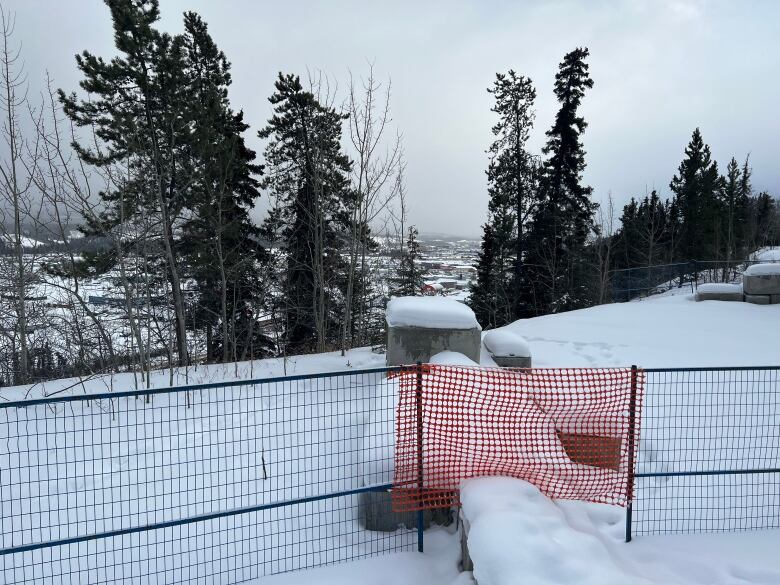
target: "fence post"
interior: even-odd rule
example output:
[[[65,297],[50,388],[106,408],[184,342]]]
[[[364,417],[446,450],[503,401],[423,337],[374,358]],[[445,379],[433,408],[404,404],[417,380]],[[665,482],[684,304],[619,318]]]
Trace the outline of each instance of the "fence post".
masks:
[[[634,457],[635,449],[636,404],[637,390],[637,365],[631,365],[631,389],[630,394],[629,417],[628,454],[627,503],[625,541],[630,542],[632,538],[632,503],[634,491],[635,473]]]
[[[418,477],[418,487],[420,499],[422,497],[422,493],[424,486],[423,461],[423,398],[422,393],[423,389],[422,382],[423,367],[422,362],[418,361],[416,375],[416,395],[417,417],[417,455]],[[416,519],[417,527],[418,552],[422,553],[424,549],[424,510],[418,510]]]

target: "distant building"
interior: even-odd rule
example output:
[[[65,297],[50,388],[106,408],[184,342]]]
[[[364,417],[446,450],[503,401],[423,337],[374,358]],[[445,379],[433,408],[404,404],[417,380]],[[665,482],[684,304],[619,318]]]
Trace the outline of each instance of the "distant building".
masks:
[[[442,294],[444,290],[444,286],[442,284],[433,282],[435,283],[425,283],[422,288],[422,294],[428,296],[434,296],[438,294]]]

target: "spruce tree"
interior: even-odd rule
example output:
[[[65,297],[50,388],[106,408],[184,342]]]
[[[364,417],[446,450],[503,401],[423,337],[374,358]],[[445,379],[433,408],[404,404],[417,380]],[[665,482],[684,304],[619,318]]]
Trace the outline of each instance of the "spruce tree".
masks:
[[[588,236],[594,229],[594,214],[596,206],[590,199],[592,188],[582,184],[582,175],[586,166],[584,149],[580,137],[588,125],[578,111],[586,90],[594,86],[585,61],[589,54],[588,48],[578,48],[564,56],[555,79],[555,93],[560,105],[553,126],[546,134],[548,139],[543,151],[546,156],[541,169],[540,184],[543,201],[534,217],[529,236],[529,265],[533,266],[530,281],[534,286],[534,304],[537,313],[555,312],[584,306],[588,297],[588,278],[586,273],[585,248]]]
[[[671,190],[675,193],[681,214],[682,224],[682,231],[679,253],[684,261],[715,259],[718,233],[718,193],[721,187],[722,180],[718,172],[717,163],[712,160],[710,148],[704,143],[700,130],[696,128],[685,151],[686,158],[681,162],[677,172],[670,184]]]
[[[207,356],[225,361],[265,356],[271,348],[270,340],[263,336],[257,318],[267,296],[262,267],[268,256],[260,241],[259,229],[252,221],[249,214],[260,194],[258,176],[263,170],[255,161],[257,155],[245,145],[243,134],[248,128],[241,112],[236,113],[229,107],[228,90],[231,83],[230,64],[209,35],[206,23],[195,13],[189,12],[184,15],[184,46],[190,99],[188,117],[193,122],[189,143],[195,173],[190,183],[188,206],[192,211],[182,225],[183,250],[188,260],[188,273],[197,285],[195,326],[207,330]]]
[[[488,172],[491,220],[493,224],[494,254],[497,261],[495,279],[496,287],[496,324],[501,325],[526,315],[523,292],[527,284],[523,270],[526,242],[526,226],[532,213],[538,204],[537,167],[534,157],[527,151],[526,145],[533,125],[534,115],[533,106],[536,94],[531,80],[510,70],[507,74],[497,74],[493,88],[487,90],[496,98],[492,110],[500,118],[492,129],[495,139],[488,151],[491,157]]]
[[[339,304],[345,281],[345,263],[341,254],[350,226],[349,210],[352,196],[348,188],[349,158],[342,152],[340,143],[344,116],[331,107],[321,104],[313,93],[304,89],[298,76],[280,74],[275,84],[276,91],[269,99],[274,108],[274,114],[258,135],[268,141],[264,155],[270,170],[262,182],[262,187],[269,190],[277,205],[274,216],[279,225],[280,243],[284,251],[286,265],[281,307],[286,351],[322,350],[338,338],[338,324],[342,321],[345,308]]]
[[[490,158],[488,169],[489,210],[487,223],[484,227],[483,252],[478,265],[478,272],[481,276],[482,284],[477,283],[472,289],[471,302],[485,328],[503,325],[527,314],[524,302],[528,298],[523,293],[527,285],[523,268],[525,257],[525,228],[537,204],[536,165],[534,157],[527,151],[526,145],[534,119],[533,105],[536,93],[530,80],[510,70],[507,74],[498,73],[493,86],[487,90],[495,100],[491,111],[498,115],[498,122],[491,128],[495,139],[488,150]]]
[[[721,229],[723,233],[721,238],[723,250],[720,255],[726,262],[726,266],[736,260],[742,260],[747,251],[744,244],[750,186],[750,173],[746,160],[744,170],[747,176],[743,176],[743,169],[733,156],[726,168],[726,173],[722,181],[722,185],[719,195],[719,207],[722,211],[723,216],[720,222]]]
[[[473,310],[478,321],[485,330],[497,327],[496,286],[495,280],[497,272],[495,265],[495,239],[492,225],[486,222],[483,226],[483,235],[476,267],[476,281],[470,286],[470,293],[467,304]]]
[[[421,256],[420,247],[417,238],[419,233],[414,225],[408,228],[407,246],[400,260],[397,276],[393,280],[394,287],[391,291],[391,296],[420,296],[422,293],[422,288],[424,284],[424,272],[420,264]]]

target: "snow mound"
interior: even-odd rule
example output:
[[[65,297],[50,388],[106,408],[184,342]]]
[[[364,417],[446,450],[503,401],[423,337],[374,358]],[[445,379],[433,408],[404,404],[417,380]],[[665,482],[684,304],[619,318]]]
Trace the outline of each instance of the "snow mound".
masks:
[[[753,259],[762,262],[780,262],[780,248],[764,248],[759,250],[753,255]]]
[[[748,267],[743,274],[746,276],[773,276],[777,275],[780,276],[780,263],[764,263],[762,264],[755,264]]]
[[[483,337],[483,342],[487,350],[493,355],[505,357],[531,357],[530,347],[525,338],[512,331],[504,329],[496,329],[487,332]]]
[[[540,585],[576,584],[581,585],[663,585],[744,584],[767,585],[780,583],[780,558],[776,553],[780,539],[780,531],[774,530],[738,533],[662,535],[637,538],[628,544],[624,542],[625,508],[577,501],[550,500],[531,484],[517,479],[497,477],[466,480],[461,486],[462,513],[468,530],[468,549],[474,564],[474,579],[481,585],[527,584]]]
[[[462,329],[481,328],[472,310],[464,304],[448,298],[438,297],[398,297],[391,300],[388,304],[386,312],[386,320],[388,325],[392,327],[412,327]]]
[[[559,585],[565,583],[575,583],[579,585],[624,585],[628,583],[651,583],[646,580],[630,574],[617,564],[598,537],[592,533],[576,530],[570,526],[562,510],[534,486],[521,480],[506,478],[481,478],[465,481],[461,489],[462,510],[469,527],[468,538],[469,551],[474,563],[474,578],[481,585],[514,585],[520,583],[539,585]]]
[[[475,362],[462,353],[446,350],[436,354],[430,358],[429,363],[437,365],[458,366],[463,366],[472,367],[481,365]]]
[[[742,293],[742,284],[720,283],[706,283],[697,286],[697,291],[701,293]]]

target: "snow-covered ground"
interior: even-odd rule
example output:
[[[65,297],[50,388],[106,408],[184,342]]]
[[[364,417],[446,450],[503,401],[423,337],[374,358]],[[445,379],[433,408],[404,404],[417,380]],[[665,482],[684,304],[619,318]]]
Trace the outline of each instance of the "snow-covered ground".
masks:
[[[473,553],[480,585],[507,583],[638,583],[721,584],[780,583],[780,531],[711,535],[639,537],[629,544],[622,543],[624,509],[577,502],[551,502],[535,495],[528,485],[489,480],[474,496],[480,503],[471,513],[497,519],[493,537],[521,562],[503,559],[522,573],[491,573],[495,561],[482,561],[481,574],[477,541]],[[524,337],[529,343],[535,367],[583,367],[639,365],[645,367],[770,365],[780,363],[780,307],[716,301],[694,302],[689,289],[632,302],[519,321],[505,328]],[[458,542],[452,528],[427,532],[425,554],[407,552],[298,573],[283,575],[261,581],[286,585],[309,583],[463,585],[472,581],[470,573],[457,574]],[[336,353],[192,368],[186,371],[159,371],[152,375],[151,387],[219,381],[370,368],[383,365],[385,357],[362,348],[343,355]],[[28,388],[0,388],[0,401],[55,395],[127,390],[147,385],[130,374],[84,380],[59,380]],[[302,431],[269,421],[261,422],[272,449],[284,455],[281,464],[314,444]],[[264,406],[290,417],[317,393],[326,393],[317,401],[315,411],[339,399],[338,390],[313,385],[291,403],[289,397],[261,396]],[[338,418],[338,427],[350,433],[336,455],[350,470],[360,462],[352,458],[359,442],[357,432],[367,421],[364,409],[357,418]],[[132,453],[118,453],[116,463],[122,468],[132,459],[157,467],[160,447],[153,439],[136,445]],[[218,448],[223,430],[231,426],[224,411],[216,427],[187,427],[187,437],[200,436],[200,444]],[[192,473],[188,461],[168,461],[162,494]],[[197,477],[215,479],[215,489],[227,481],[224,468],[216,467]],[[49,507],[62,506],[78,486],[67,481],[58,485],[66,500],[53,499]],[[286,482],[265,494],[270,498],[288,496],[292,483]],[[231,555],[229,533],[221,532],[219,550]],[[191,445],[188,439],[170,452],[185,458]],[[318,465],[328,466],[330,454],[313,452]],[[108,503],[110,492],[100,495],[99,484],[92,484],[94,497]],[[204,510],[202,501],[187,502],[186,512]],[[235,455],[237,466],[249,470],[243,450]],[[239,538],[251,535],[252,525],[240,524]],[[298,529],[289,517],[283,527],[286,535]],[[302,527],[312,539],[318,534],[316,525]],[[100,469],[101,481],[110,481],[112,470]],[[139,404],[128,406],[127,415],[145,408]],[[491,365],[490,357],[483,351],[482,365]],[[326,442],[329,429],[316,430]],[[251,418],[240,418],[242,426],[256,421]],[[285,471],[293,482],[301,478]],[[154,514],[144,520],[160,520]]]
[[[780,531],[719,534],[673,535],[637,538],[630,543],[624,543],[624,510],[613,506],[567,501],[551,502],[529,483],[509,478],[480,478],[465,482],[461,496],[464,514],[469,524],[469,550],[475,566],[474,576],[480,585],[561,585],[568,584],[589,585],[738,585],[751,584],[774,585],[780,582]]]
[[[371,352],[370,348],[360,348],[347,351],[343,357],[340,352],[292,356],[286,359],[276,358],[225,364],[198,365],[187,368],[153,370],[148,384],[139,374],[123,373],[82,378],[67,378],[47,381],[32,385],[0,388],[0,402],[69,394],[87,394],[153,388],[162,388],[179,385],[202,384],[238,380],[261,379],[273,377],[368,369],[385,366],[384,354]]]
[[[635,365],[647,368],[779,365],[780,361],[780,305],[760,306],[742,302],[704,301],[696,303],[689,289],[677,294],[660,295],[637,301],[599,306],[587,309],[517,321],[505,328],[521,335],[530,343],[534,367],[601,367]]]

